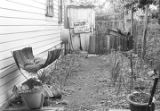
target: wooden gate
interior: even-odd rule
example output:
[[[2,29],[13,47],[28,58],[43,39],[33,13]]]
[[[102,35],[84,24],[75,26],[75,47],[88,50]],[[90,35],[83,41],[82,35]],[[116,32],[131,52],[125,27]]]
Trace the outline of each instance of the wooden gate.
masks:
[[[108,36],[110,26],[108,25],[112,25],[107,23],[108,22],[102,21],[97,21],[96,24],[96,29],[95,33],[96,31],[95,36],[96,34],[95,41],[96,39],[95,46],[95,53],[98,54],[103,54],[108,52],[109,50],[109,45],[110,41],[109,38],[109,34]]]
[[[111,35],[110,34],[110,30],[114,29],[119,28],[120,24],[121,25],[119,21],[117,20],[96,20],[96,35],[95,33],[96,37],[95,50],[96,55],[97,54],[105,54],[110,53],[111,49],[114,48],[118,49],[119,44],[118,46],[119,43],[120,45],[120,38],[117,37],[117,35],[113,36],[115,34]]]

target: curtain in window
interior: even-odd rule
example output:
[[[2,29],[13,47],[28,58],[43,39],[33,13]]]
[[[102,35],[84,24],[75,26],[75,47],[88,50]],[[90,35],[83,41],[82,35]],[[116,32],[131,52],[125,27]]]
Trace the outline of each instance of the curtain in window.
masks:
[[[53,17],[54,13],[54,8],[53,5],[54,7],[53,0],[47,0],[46,15],[46,16]]]

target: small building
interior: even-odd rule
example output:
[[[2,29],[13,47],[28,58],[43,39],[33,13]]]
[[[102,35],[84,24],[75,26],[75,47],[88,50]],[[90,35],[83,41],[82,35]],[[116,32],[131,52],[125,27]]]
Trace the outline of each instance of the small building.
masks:
[[[90,38],[93,34],[95,29],[95,15],[94,6],[92,5],[68,5],[66,8],[65,28],[68,28],[71,36],[71,39],[70,44],[72,49],[75,50],[81,50],[88,51],[89,49],[90,42]]]
[[[64,4],[63,0],[1,0],[0,5],[0,107],[9,100],[12,96],[12,89],[14,85],[18,85],[25,81],[25,79],[21,73],[17,70],[17,67],[11,53],[11,51],[26,47],[27,46],[31,46],[33,49],[34,55],[41,57],[47,56],[47,51],[56,47],[60,47],[61,45],[60,35],[60,31],[63,27],[63,10]]]

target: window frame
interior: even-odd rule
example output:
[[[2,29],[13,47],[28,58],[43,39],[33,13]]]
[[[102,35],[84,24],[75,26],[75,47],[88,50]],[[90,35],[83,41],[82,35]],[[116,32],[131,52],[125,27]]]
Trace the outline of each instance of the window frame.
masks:
[[[48,17],[53,17],[54,15],[54,0],[46,0],[46,12],[45,16]]]

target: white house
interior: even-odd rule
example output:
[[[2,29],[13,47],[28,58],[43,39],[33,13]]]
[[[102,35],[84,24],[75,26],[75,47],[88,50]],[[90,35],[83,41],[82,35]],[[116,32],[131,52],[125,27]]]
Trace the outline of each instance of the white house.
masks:
[[[0,0],[0,106],[1,106],[11,97],[12,87],[15,85],[21,84],[25,80],[23,76],[19,72],[16,65],[11,53],[11,51],[29,46],[33,48],[34,55],[39,56],[46,56],[48,50],[55,47],[59,47],[61,44],[60,35],[60,31],[63,26],[63,0]]]

